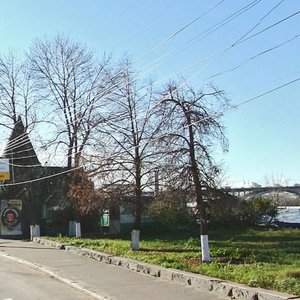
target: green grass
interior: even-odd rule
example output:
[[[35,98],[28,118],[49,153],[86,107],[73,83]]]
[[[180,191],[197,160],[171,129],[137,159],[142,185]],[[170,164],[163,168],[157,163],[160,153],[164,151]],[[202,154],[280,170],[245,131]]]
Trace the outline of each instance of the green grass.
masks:
[[[159,238],[154,238],[150,236],[141,237],[140,251],[135,252],[130,249],[130,240],[125,238],[119,239],[80,239],[64,237],[53,238],[57,241],[68,244],[92,249],[156,264],[169,268],[174,268],[241,283],[254,287],[260,287],[289,293],[300,296],[300,230],[294,229],[289,229],[274,231],[246,229],[238,231],[230,229],[212,230],[209,236],[210,240],[211,255],[214,262],[208,264],[200,262],[199,243],[198,238],[194,238],[185,237],[182,233],[178,236],[165,234]]]

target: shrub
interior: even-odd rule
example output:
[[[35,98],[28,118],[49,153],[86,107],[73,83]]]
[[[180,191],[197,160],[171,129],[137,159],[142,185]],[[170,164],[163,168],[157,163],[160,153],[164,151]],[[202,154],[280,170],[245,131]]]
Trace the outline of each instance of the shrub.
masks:
[[[252,224],[258,224],[264,216],[268,216],[270,217],[270,221],[268,222],[271,222],[273,218],[277,215],[278,210],[277,209],[277,204],[275,203],[270,199],[269,199],[261,197],[257,198],[253,198],[249,201],[247,209],[248,210],[249,218],[249,223]]]
[[[269,216],[271,221],[277,214],[277,204],[266,198],[255,198],[248,200],[244,200],[228,195],[223,195],[223,197],[219,197],[208,202],[208,215],[210,222],[214,224],[231,225],[242,225],[246,226],[251,225],[257,225],[261,221],[264,216]]]
[[[149,207],[149,214],[151,218],[155,221],[164,225],[168,227],[179,227],[183,225],[185,226],[190,224],[194,222],[195,218],[193,213],[187,205],[188,201],[188,193],[183,190],[169,188],[165,191],[156,197]]]

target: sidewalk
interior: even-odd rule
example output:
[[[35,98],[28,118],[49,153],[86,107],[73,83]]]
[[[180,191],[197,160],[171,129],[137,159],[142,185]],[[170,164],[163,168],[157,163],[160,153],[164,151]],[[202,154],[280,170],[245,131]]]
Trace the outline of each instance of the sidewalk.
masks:
[[[36,243],[10,240],[0,240],[0,255],[1,255],[40,270],[98,299],[126,299],[139,300],[170,299],[174,300],[191,299],[205,300],[218,299],[284,300],[291,299],[300,299],[290,295],[259,289],[250,288],[246,286],[224,281],[217,279],[161,267],[90,250],[60,244],[43,239],[37,238]]]

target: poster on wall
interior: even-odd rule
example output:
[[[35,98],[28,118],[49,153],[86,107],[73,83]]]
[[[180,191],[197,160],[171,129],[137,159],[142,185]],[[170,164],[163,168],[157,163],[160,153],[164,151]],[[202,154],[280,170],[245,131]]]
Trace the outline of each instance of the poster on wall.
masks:
[[[9,180],[10,178],[10,171],[9,167],[10,165],[9,163],[9,159],[4,158],[0,158],[0,180],[2,181]]]
[[[1,223],[0,221],[1,229],[1,235],[21,235],[22,233],[22,224],[21,220],[22,206],[22,200],[18,199],[11,199],[9,200],[1,200]]]

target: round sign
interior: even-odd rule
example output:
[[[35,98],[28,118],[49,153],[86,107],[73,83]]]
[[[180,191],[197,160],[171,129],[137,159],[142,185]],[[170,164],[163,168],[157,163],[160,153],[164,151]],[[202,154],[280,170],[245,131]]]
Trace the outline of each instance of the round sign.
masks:
[[[5,209],[4,209],[1,216],[2,224],[10,228],[13,228],[17,226],[20,220],[20,215],[17,209],[15,208],[7,208]]]

